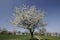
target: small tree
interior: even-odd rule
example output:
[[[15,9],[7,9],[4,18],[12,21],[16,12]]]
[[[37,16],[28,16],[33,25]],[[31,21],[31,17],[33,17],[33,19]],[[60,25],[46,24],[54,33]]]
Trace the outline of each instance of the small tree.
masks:
[[[0,34],[2,30],[2,29],[0,26]]]
[[[44,21],[43,20],[45,15],[44,13],[46,12],[36,9],[36,7],[34,6],[28,7],[24,5],[23,6],[23,7],[18,8],[16,7],[14,15],[13,13],[13,17],[12,21],[9,22],[12,24],[12,25],[24,28],[28,29],[30,32],[32,40],[33,40],[33,35],[35,28],[44,26],[46,24],[42,22]]]
[[[3,28],[1,34],[8,34],[8,30],[5,28]]]
[[[43,28],[38,31],[40,31],[40,35],[45,35],[46,31],[46,28]]]
[[[0,33],[1,31],[1,26],[0,28]]]

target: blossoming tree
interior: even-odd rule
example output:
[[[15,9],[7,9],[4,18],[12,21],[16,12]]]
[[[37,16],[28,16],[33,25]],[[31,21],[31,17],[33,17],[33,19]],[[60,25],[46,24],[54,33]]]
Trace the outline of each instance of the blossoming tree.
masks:
[[[10,22],[11,24],[15,26],[24,28],[28,29],[31,35],[32,40],[33,40],[33,35],[34,31],[37,27],[41,27],[45,26],[44,20],[43,22],[45,16],[45,12],[38,9],[34,6],[28,7],[24,5],[24,6],[19,8],[17,7],[16,6],[15,11],[13,15],[13,18]]]

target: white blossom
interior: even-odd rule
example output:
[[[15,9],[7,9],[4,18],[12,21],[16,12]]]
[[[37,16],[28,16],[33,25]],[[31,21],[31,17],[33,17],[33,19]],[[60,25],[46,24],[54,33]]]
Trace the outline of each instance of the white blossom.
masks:
[[[13,26],[17,26],[21,27],[20,25],[23,25],[21,26],[25,28],[36,28],[39,23],[40,26],[43,25],[43,21],[45,14],[45,12],[37,9],[35,6],[32,6],[28,8],[28,7],[24,5],[22,8],[17,8],[16,6],[15,13],[13,15],[14,19],[15,20],[11,21],[11,24],[15,25]],[[30,26],[29,27],[29,25],[30,25]]]

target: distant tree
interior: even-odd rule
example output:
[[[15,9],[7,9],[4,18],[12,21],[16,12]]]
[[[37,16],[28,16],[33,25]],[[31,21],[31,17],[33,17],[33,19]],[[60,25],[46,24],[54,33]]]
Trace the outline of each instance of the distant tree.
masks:
[[[40,29],[40,31],[41,35],[45,35],[46,29],[47,28],[44,28]]]
[[[19,34],[22,32],[18,31],[18,35]]]
[[[8,32],[9,35],[12,35],[12,32]]]
[[[1,25],[0,27],[0,32],[2,32],[2,28],[3,29]]]
[[[9,31],[5,28],[3,28],[1,34],[7,34],[8,32]]]
[[[58,36],[60,36],[60,33],[58,33]]]
[[[13,34],[16,35],[16,30],[13,30]]]
[[[0,34],[2,30],[0,26]]]
[[[1,26],[0,28],[0,33],[1,31]]]
[[[55,35],[58,36],[58,32],[56,32]]]
[[[42,28],[42,31],[45,32],[46,32],[46,28]]]
[[[33,34],[35,29],[39,27],[42,27],[46,25],[43,21],[45,16],[45,11],[40,10],[38,9],[34,6],[29,7],[24,5],[22,6],[24,7],[18,8],[16,6],[15,12],[14,12],[12,21],[9,22],[12,24],[12,25],[20,27],[25,28],[29,30],[31,35],[31,39],[33,40]]]

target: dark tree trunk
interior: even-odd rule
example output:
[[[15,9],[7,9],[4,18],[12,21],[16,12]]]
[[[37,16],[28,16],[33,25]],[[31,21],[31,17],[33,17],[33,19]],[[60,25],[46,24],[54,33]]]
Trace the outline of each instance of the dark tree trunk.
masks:
[[[34,34],[33,36],[34,29],[32,32],[32,29],[29,29],[31,36],[31,40],[33,40],[33,39]]]
[[[33,32],[31,32],[31,39],[33,40]]]

